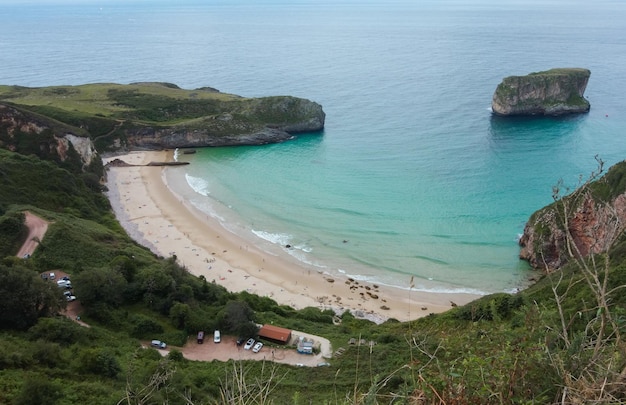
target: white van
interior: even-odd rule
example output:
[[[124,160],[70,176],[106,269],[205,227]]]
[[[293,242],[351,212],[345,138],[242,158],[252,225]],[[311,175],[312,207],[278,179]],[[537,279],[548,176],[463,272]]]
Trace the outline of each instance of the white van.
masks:
[[[219,343],[221,341],[221,337],[220,332],[219,330],[215,330],[214,333],[214,341],[215,343]]]

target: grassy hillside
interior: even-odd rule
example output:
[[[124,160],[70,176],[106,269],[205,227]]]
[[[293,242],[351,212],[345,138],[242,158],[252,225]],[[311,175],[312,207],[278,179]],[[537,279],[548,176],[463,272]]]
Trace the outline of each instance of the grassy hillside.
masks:
[[[560,403],[564,396],[568,403],[617,403],[626,400],[626,388],[622,377],[626,364],[623,336],[625,324],[626,238],[620,237],[610,255],[571,264],[561,272],[544,277],[526,291],[514,295],[495,294],[442,314],[404,323],[390,320],[379,326],[343,313],[340,325],[333,324],[333,313],[310,307],[297,311],[267,298],[244,293],[232,295],[219,286],[193,276],[170,259],[159,258],[130,239],[114,219],[105,198],[82,177],[38,158],[0,150],[0,308],[0,403],[27,404],[130,404],[373,404]],[[185,360],[175,349],[164,359],[153,349],[140,349],[140,341],[158,338],[179,346],[198,330],[221,329],[225,335],[250,335],[255,323],[271,323],[324,336],[330,340],[334,349],[345,348],[345,353],[330,360],[331,367],[295,367],[269,362],[196,362]],[[58,289],[38,275],[53,270],[67,271],[84,308],[83,318],[92,328],[86,328],[56,313],[67,304]],[[25,236],[22,212],[27,209],[52,222],[49,231],[32,257],[26,260],[12,256]],[[352,339],[364,339],[365,345],[349,344]]]
[[[238,139],[272,129],[282,129],[288,132],[318,131],[323,128],[324,114],[320,106],[310,101],[294,97],[282,96],[258,98],[245,98],[208,88],[185,90],[168,83],[138,83],[125,85],[105,83],[74,86],[55,86],[39,88],[32,88],[17,86],[0,86],[0,102],[18,110],[34,122],[45,122],[45,126],[52,129],[48,133],[59,135],[69,132],[79,136],[90,137],[99,151],[115,150],[124,147],[126,143],[143,145],[140,139],[160,131],[168,132],[163,137],[178,137],[182,134],[191,134],[206,143],[234,142]],[[3,134],[0,118],[0,143],[15,144],[14,140],[9,139],[16,130],[12,129]],[[35,132],[29,137],[19,137],[31,141],[50,134]],[[150,142],[168,142],[169,147],[185,146],[170,144],[178,142],[192,142],[188,140],[165,141],[160,138]],[[275,141],[270,138],[260,138],[254,142],[265,143]]]

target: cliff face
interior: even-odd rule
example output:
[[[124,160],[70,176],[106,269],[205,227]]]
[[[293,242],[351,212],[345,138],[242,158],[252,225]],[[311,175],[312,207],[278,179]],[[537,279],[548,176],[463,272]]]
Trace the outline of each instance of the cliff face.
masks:
[[[282,142],[293,138],[296,133],[321,131],[324,127],[325,115],[320,105],[309,100],[292,97],[282,96],[246,100],[239,105],[231,104],[231,109],[218,114],[199,118],[193,122],[167,127],[141,126],[125,129],[125,143],[128,148],[165,148],[221,146],[257,145]],[[119,139],[118,144],[124,143]]]
[[[506,77],[498,86],[493,96],[492,103],[492,110],[494,114],[505,116],[516,115],[558,115],[588,112],[590,108],[589,102],[583,97],[590,75],[590,71],[586,69],[576,68],[554,69],[542,72],[534,73],[524,76],[514,76]]]
[[[550,272],[560,268],[574,257],[586,257],[591,254],[606,253],[617,237],[626,229],[626,161],[612,167],[606,175],[597,181],[534,213],[525,226],[523,234],[519,241],[521,247],[520,258],[526,260],[535,268]],[[566,228],[571,236],[568,243]]]
[[[34,154],[43,159],[51,160],[72,165],[83,166],[89,165],[97,154],[91,139],[81,130],[49,119],[35,114],[17,109],[8,105],[0,104],[0,147],[23,154]]]

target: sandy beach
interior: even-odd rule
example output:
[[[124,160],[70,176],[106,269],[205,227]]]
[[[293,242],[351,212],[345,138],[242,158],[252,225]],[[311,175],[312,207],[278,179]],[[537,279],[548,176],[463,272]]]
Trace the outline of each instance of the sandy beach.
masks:
[[[279,303],[289,305],[297,309],[311,306],[323,309],[333,308],[338,313],[350,311],[357,317],[366,318],[378,323],[390,318],[406,321],[450,309],[453,302],[462,305],[478,297],[470,294],[440,294],[415,291],[408,286],[404,289],[366,283],[335,275],[329,275],[309,267],[287,254],[278,255],[264,251],[256,245],[254,240],[247,240],[225,229],[218,221],[194,208],[184,197],[184,193],[176,193],[168,186],[165,171],[172,170],[185,170],[181,167],[141,166],[151,162],[173,161],[173,151],[142,152],[103,158],[105,164],[114,159],[119,159],[133,166],[108,168],[107,177],[108,196],[117,218],[131,237],[160,256],[169,257],[176,255],[178,262],[196,276],[203,276],[209,281],[213,281],[234,292],[244,291],[270,297]],[[186,185],[176,184],[178,190]]]

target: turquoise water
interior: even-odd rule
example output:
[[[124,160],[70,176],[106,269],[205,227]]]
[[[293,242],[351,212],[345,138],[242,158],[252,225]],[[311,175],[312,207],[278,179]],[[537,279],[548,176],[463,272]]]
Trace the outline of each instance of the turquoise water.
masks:
[[[168,4],[164,2],[95,3],[87,1],[63,6],[28,6],[0,4],[0,83],[32,86],[102,82],[167,81],[185,88],[208,86],[244,96],[291,95],[312,99],[323,105],[327,118],[324,133],[303,135],[288,143],[257,147],[213,148],[180,157],[191,160],[187,179],[199,193],[193,203],[216,214],[238,232],[256,235],[258,245],[284,250],[331,273],[338,272],[405,287],[413,275],[416,288],[437,291],[509,291],[523,284],[531,273],[519,257],[516,240],[531,213],[551,202],[552,186],[562,179],[572,187],[596,167],[596,154],[609,165],[626,158],[626,74],[626,3],[615,1],[372,1],[247,1]],[[555,119],[497,119],[488,111],[494,89],[504,76],[568,66],[588,68],[593,72],[585,95],[593,107],[588,115]]]

